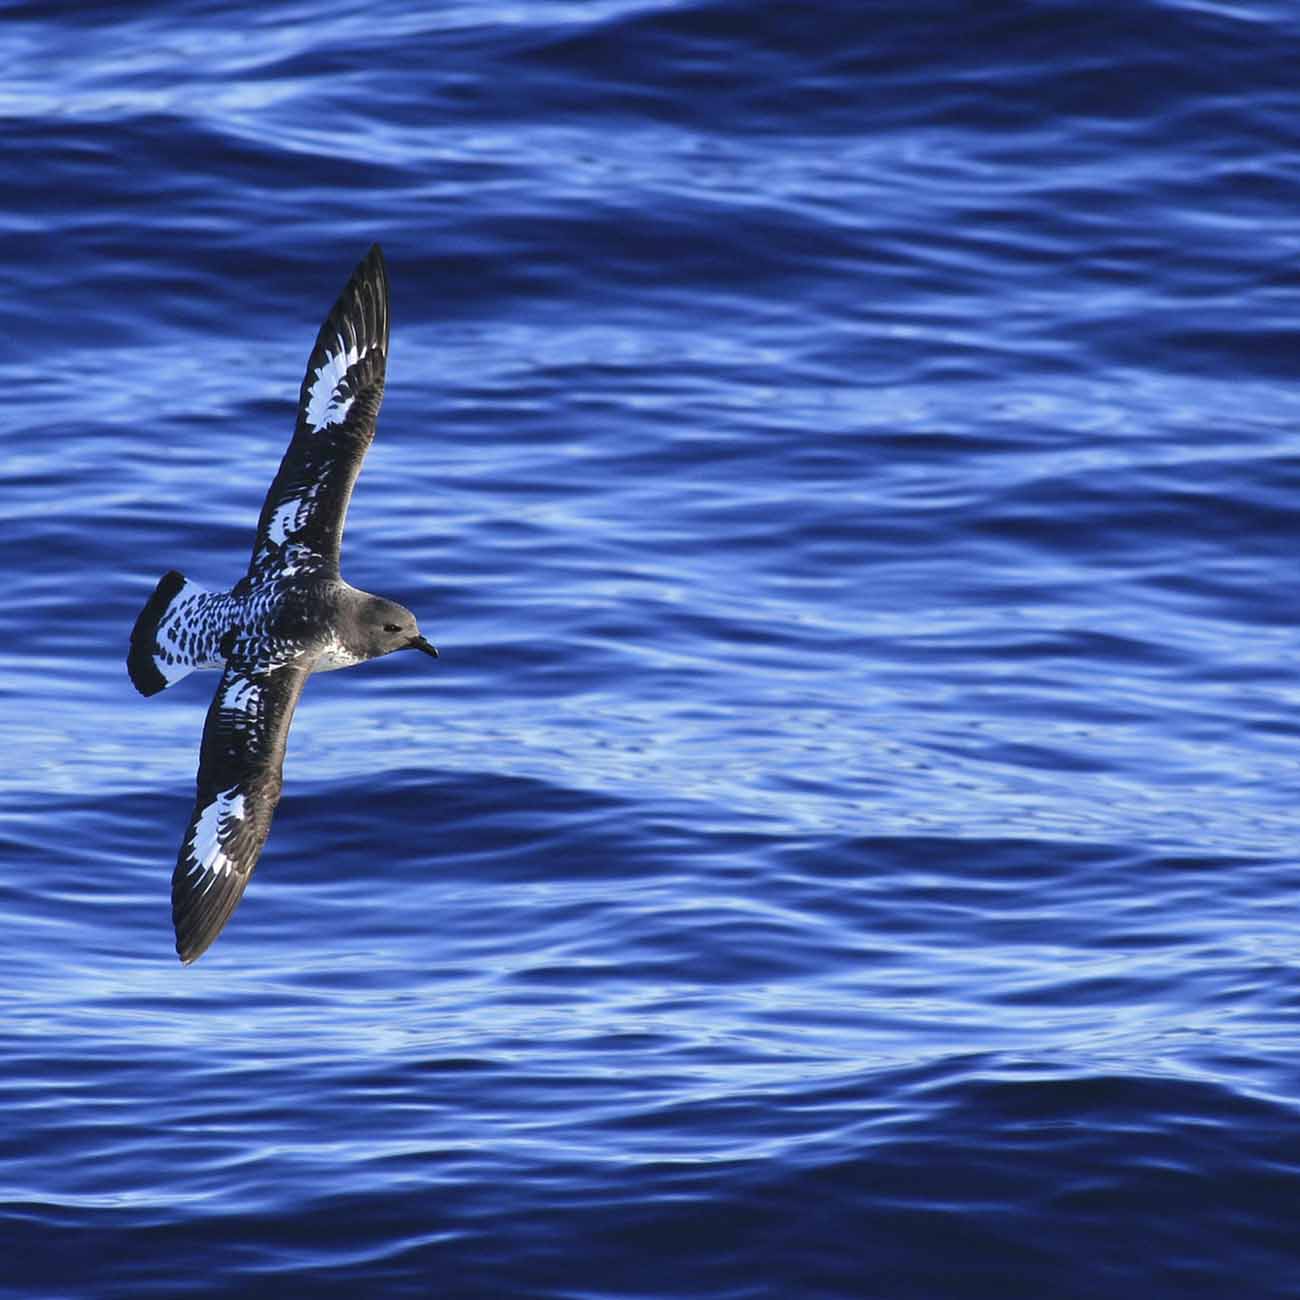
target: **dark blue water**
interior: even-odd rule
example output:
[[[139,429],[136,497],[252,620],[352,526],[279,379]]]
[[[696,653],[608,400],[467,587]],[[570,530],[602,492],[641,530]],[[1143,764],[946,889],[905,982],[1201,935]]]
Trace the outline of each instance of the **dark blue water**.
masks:
[[[0,20],[2,163],[0,630],[0,1294],[27,1297],[1193,1297],[1300,1296],[1300,76],[1300,10],[1288,0],[796,5],[665,0],[377,7],[320,0],[309,5],[8,5]],[[165,568],[220,587],[241,573],[318,323],[371,240],[387,253],[395,319],[387,400],[348,522],[345,575],[412,606],[443,657],[398,657],[310,682],[290,739],[284,804],[242,907],[209,955],[187,970],[173,956],[168,881],[189,805],[211,674],[144,701],[122,666],[131,620]]]

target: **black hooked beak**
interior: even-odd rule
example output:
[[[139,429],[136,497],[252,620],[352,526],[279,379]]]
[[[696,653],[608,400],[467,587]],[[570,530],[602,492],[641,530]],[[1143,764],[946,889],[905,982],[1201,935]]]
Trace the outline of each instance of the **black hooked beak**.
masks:
[[[420,650],[434,658],[438,658],[438,651],[426,638],[421,635],[417,635],[407,642],[407,647]]]

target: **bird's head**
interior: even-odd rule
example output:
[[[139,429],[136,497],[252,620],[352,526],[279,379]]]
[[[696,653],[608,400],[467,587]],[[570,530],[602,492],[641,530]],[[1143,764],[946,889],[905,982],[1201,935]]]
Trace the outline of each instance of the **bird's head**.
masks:
[[[360,632],[366,658],[374,658],[404,649],[416,649],[436,658],[439,652],[420,633],[415,616],[401,604],[379,597],[371,597],[363,609]]]

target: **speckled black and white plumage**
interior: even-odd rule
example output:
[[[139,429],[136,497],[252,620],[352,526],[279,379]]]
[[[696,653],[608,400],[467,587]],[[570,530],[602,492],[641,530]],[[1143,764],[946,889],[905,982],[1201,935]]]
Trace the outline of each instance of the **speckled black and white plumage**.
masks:
[[[339,576],[339,550],[350,495],[373,434],[384,388],[389,335],[387,277],[377,244],[358,267],[319,332],[301,388],[295,432],[262,507],[248,572],[227,592],[209,592],[173,570],[162,578],[136,621],[126,665],[140,693],[154,695],[199,668],[223,670],[205,722],[199,761],[196,801],[173,876],[172,899],[177,952],[186,964],[200,956],[220,933],[241,897],[262,849],[281,790],[281,773],[289,726],[304,683],[311,673],[345,667],[408,647],[436,655],[403,605],[354,589]]]

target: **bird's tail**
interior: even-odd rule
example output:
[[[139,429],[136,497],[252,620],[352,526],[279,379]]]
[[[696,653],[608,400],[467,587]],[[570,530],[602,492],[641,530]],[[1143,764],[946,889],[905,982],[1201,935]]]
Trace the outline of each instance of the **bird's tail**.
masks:
[[[186,615],[194,603],[206,595],[204,589],[173,570],[163,576],[138,616],[131,635],[127,666],[131,681],[142,695],[152,696],[178,681],[199,666],[201,661],[193,655],[197,639],[186,625]]]

